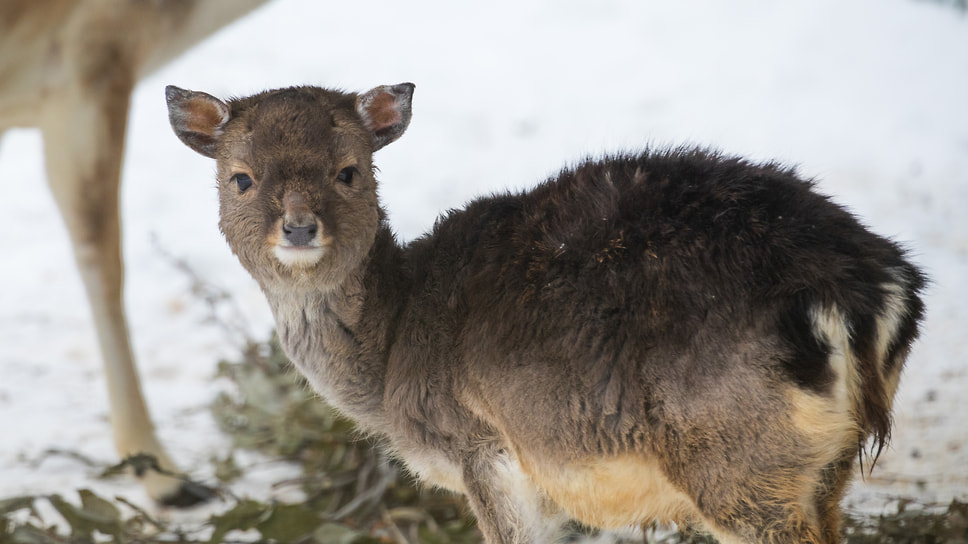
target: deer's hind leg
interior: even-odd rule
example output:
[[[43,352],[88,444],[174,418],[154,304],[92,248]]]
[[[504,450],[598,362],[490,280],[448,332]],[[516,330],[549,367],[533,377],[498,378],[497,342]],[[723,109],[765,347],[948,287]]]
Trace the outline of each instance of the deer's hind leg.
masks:
[[[792,424],[789,429],[777,428],[765,439],[772,443],[785,445],[759,457],[759,462],[724,470],[735,479],[716,488],[742,490],[698,505],[716,536],[726,542],[744,542],[832,544],[840,541],[840,503],[851,474],[858,436],[855,426],[849,415],[831,408],[828,402],[809,394],[797,393],[794,397]]]
[[[46,101],[41,128],[44,139],[48,182],[70,234],[77,265],[84,283],[92,312],[102,355],[110,402],[110,415],[116,448],[122,456],[143,453],[154,455],[162,468],[172,472],[177,470],[156,437],[142,393],[130,344],[122,297],[123,279],[119,209],[119,185],[130,93],[134,84],[134,77],[125,78],[116,73],[97,88],[73,87]],[[205,499],[205,489],[150,470],[140,476],[150,497],[165,503],[186,506]]]
[[[854,469],[855,453],[848,451],[839,459],[831,463],[823,469],[822,487],[818,491],[816,499],[816,507],[821,526],[821,531],[825,542],[833,543],[840,541],[840,530],[842,519],[841,503]]]
[[[805,505],[800,497],[791,497],[789,493],[777,491],[757,493],[743,497],[726,509],[714,512],[707,510],[704,519],[706,525],[722,544],[748,544],[759,543],[780,544],[785,543],[822,544],[837,542],[826,540],[822,534],[821,525],[811,503]]]

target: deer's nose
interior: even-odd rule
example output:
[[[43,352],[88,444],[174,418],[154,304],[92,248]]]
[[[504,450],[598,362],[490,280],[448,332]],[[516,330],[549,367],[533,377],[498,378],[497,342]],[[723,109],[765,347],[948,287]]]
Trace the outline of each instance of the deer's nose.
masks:
[[[285,213],[282,228],[285,239],[294,247],[302,247],[309,246],[316,236],[318,231],[316,219],[309,206],[306,198],[300,192],[288,192],[283,199]]]
[[[304,246],[308,246],[316,236],[318,229],[314,220],[311,224],[303,225],[293,224],[287,223],[283,225],[283,233],[285,237],[292,245],[297,247]]]

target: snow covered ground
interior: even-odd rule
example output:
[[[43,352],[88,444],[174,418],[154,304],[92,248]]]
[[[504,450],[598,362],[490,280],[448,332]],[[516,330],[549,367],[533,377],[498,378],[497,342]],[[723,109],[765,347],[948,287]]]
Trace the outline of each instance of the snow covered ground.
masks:
[[[924,335],[911,356],[898,396],[894,442],[871,477],[856,485],[849,500],[862,506],[899,492],[938,502],[968,496],[968,285],[968,45],[968,18],[953,10],[913,0],[674,0],[493,0],[486,2],[276,0],[141,83],[134,96],[123,182],[124,243],[127,268],[127,308],[146,393],[161,437],[184,469],[205,471],[208,459],[228,449],[206,410],[218,387],[212,378],[218,358],[235,356],[238,341],[209,319],[208,309],[165,253],[182,260],[206,281],[230,291],[253,337],[265,338],[272,322],[258,289],[232,257],[218,232],[212,163],[182,146],[168,127],[162,87],[170,83],[227,97],[290,84],[316,84],[362,91],[381,84],[415,81],[414,118],[407,135],[378,154],[383,201],[401,238],[410,239],[429,227],[438,213],[493,189],[529,186],[585,156],[658,144],[698,143],[754,158],[798,164],[802,173],[820,179],[820,189],[855,211],[877,232],[903,240],[932,277]],[[129,483],[94,483],[84,465],[64,456],[42,457],[47,448],[74,450],[97,459],[113,460],[104,387],[92,324],[64,229],[45,184],[39,134],[16,129],[0,142],[0,214],[6,225],[0,237],[0,497],[94,487],[144,503],[140,488]]]

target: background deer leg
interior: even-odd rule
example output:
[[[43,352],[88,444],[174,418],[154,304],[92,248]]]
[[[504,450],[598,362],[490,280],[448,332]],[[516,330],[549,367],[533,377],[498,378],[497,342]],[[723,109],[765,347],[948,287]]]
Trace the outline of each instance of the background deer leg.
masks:
[[[91,306],[103,359],[110,404],[110,416],[116,448],[122,456],[143,453],[154,455],[163,469],[178,472],[156,437],[141,390],[130,344],[122,298],[123,285],[119,209],[119,184],[130,92],[134,84],[134,78],[122,83],[114,81],[95,90],[73,89],[46,104],[42,126],[48,181],[70,235],[76,260]],[[204,500],[204,488],[150,470],[138,475],[152,498],[165,503],[186,506]]]

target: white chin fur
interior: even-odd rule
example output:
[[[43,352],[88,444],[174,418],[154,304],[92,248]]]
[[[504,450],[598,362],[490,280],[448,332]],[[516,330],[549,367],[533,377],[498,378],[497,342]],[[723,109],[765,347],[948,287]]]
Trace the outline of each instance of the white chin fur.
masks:
[[[325,253],[325,247],[286,247],[277,245],[274,249],[275,257],[284,265],[291,268],[308,268],[313,266],[319,262]]]

